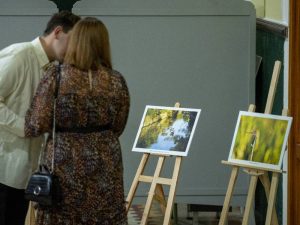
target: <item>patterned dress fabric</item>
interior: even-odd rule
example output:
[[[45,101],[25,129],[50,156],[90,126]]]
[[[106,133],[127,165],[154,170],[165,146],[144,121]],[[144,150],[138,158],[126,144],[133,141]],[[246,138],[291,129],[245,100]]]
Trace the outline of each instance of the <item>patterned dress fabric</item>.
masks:
[[[54,170],[59,179],[61,185],[62,201],[57,207],[49,209],[38,208],[37,219],[37,225],[127,225],[124,196],[122,155],[118,138],[122,134],[127,121],[129,109],[129,95],[126,83],[122,75],[116,71],[102,67],[96,71],[92,71],[90,78],[87,71],[82,71],[70,65],[61,65],[61,75],[55,113],[57,128],[71,129],[75,128],[79,130],[90,127],[111,125],[111,129],[87,133],[74,132],[57,132],[55,139]],[[38,136],[44,133],[50,133],[43,158],[49,168],[51,168],[53,153],[53,141],[51,133],[53,120],[54,92],[56,84],[57,66],[52,66],[47,72],[41,81],[31,106],[27,113],[25,121],[25,136]]]

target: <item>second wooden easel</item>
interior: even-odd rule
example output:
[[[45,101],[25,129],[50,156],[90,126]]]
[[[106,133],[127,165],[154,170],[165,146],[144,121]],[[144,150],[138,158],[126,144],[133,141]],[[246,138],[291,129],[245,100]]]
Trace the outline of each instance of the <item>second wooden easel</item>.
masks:
[[[272,221],[272,225],[278,225],[278,221],[276,212],[275,207],[275,202],[278,184],[279,176],[282,172],[281,170],[267,170],[264,168],[251,168],[251,166],[239,165],[239,164],[226,161],[222,161],[222,163],[232,166],[232,170],[228,186],[220,219],[219,225],[225,225],[227,221],[228,214],[230,203],[238,173],[240,168],[245,168],[245,172],[251,176],[245,209],[243,217],[242,225],[248,225],[249,217],[253,202],[258,178],[260,179],[263,185],[268,202],[267,212],[265,225],[270,225]],[[280,72],[281,62],[276,60],[273,72],[271,83],[269,90],[266,107],[264,113],[269,114],[271,113],[275,95],[275,92]],[[250,104],[248,111],[253,112],[255,111],[255,106]],[[272,174],[272,180],[270,184],[269,175],[270,171]],[[288,112],[284,110],[282,114],[286,115]]]
[[[161,171],[163,167],[166,158],[171,157],[164,155],[159,155],[147,153],[144,153],[141,160],[126,200],[127,204],[126,207],[127,213],[129,210],[132,202],[137,189],[140,182],[151,183],[141,222],[141,225],[146,225],[153,200],[155,198],[159,202],[164,218],[163,225],[169,225],[171,216],[172,207],[175,195],[178,178],[181,164],[182,160],[182,156],[176,156],[174,168],[172,178],[168,178],[160,177]],[[144,170],[150,156],[158,156],[158,160],[156,168],[153,176],[143,175]],[[162,185],[168,185],[170,186],[168,198],[167,203],[166,201]],[[174,107],[180,107],[180,103],[176,103]]]

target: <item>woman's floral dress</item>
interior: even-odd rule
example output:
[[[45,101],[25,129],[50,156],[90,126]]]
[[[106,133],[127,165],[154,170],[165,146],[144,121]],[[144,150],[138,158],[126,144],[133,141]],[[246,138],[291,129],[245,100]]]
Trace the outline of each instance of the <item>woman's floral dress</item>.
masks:
[[[54,159],[54,170],[59,179],[61,186],[62,200],[58,207],[50,209],[38,208],[37,225],[127,225],[127,218],[125,210],[122,157],[120,145],[118,138],[122,133],[128,118],[129,106],[129,95],[126,83],[122,75],[116,71],[108,69],[103,67],[89,74],[70,65],[62,65],[55,113],[57,130]],[[54,96],[58,66],[54,66],[49,68],[41,81],[31,106],[27,113],[25,121],[25,136],[38,136],[44,133],[49,133],[44,156],[44,160],[50,169],[53,155],[53,141],[51,133],[54,113]]]

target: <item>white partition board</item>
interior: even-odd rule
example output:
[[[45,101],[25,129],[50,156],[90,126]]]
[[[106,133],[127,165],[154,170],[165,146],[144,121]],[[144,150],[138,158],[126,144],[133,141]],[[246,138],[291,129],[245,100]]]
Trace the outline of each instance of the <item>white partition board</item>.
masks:
[[[178,100],[184,108],[201,108],[202,110],[188,156],[184,158],[180,173],[175,201],[179,202],[222,205],[227,188],[231,168],[221,165],[221,160],[227,159],[239,110],[247,110],[249,104],[254,103],[255,83],[255,13],[253,5],[249,2],[241,0],[208,0],[166,1],[126,0],[121,1],[113,0],[108,1],[86,0],[81,0],[74,5],[73,12],[86,16],[96,16],[106,24],[110,33],[113,64],[126,78],[131,96],[131,106],[129,120],[125,131],[121,138],[124,164],[124,170],[125,194],[129,189],[142,155],[131,151],[145,105],[156,105],[173,106]],[[0,7],[0,27],[3,31],[0,38],[0,49],[13,42],[28,41],[42,33],[45,24],[51,14],[56,10],[53,3],[32,0],[28,1],[26,6],[18,6],[19,2],[15,0]],[[247,193],[248,177],[241,174],[238,179],[232,203],[243,205]],[[136,196],[146,196],[149,186],[140,186]],[[153,161],[149,169],[150,174],[155,165]],[[167,168],[173,165],[171,161],[165,164]],[[33,8],[37,3],[39,8]]]

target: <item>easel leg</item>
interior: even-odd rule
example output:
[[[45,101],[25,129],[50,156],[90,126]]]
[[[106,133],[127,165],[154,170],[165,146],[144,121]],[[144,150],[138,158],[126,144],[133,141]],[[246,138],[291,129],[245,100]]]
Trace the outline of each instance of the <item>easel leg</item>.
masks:
[[[273,225],[278,225],[277,217],[275,213],[276,213],[275,206],[275,202],[278,185],[279,177],[279,173],[273,172],[272,177],[272,181],[271,186],[270,193],[268,201],[268,206],[266,218],[266,222],[265,225],[270,225],[272,221],[273,223]],[[274,217],[274,216],[276,216],[276,221]]]
[[[271,194],[270,190],[271,188],[270,180],[267,172],[265,172],[261,177],[260,175],[260,179],[263,185],[265,192],[266,197],[268,202],[268,209],[269,211],[270,203],[269,205]],[[272,220],[270,222],[272,221],[273,225],[278,225],[278,221],[277,214],[275,207],[275,203],[276,195],[273,200],[270,201],[275,201],[271,204],[273,205],[273,210],[269,212],[272,212],[270,216],[271,216]],[[273,181],[274,174],[278,174],[277,175],[279,174],[275,172],[272,172],[272,186],[273,184],[274,186]],[[278,181],[278,176],[277,178],[277,183]],[[277,185],[276,187],[276,192],[277,190]],[[267,221],[267,218],[266,219]]]
[[[221,215],[219,222],[219,225],[225,225],[225,224],[227,220],[230,203],[232,196],[236,180],[238,175],[239,167],[235,166],[232,169],[231,175],[228,187],[225,198],[224,203],[222,210]]]
[[[250,212],[254,198],[256,186],[257,184],[258,176],[254,175],[252,175],[251,178],[249,187],[247,200],[246,203],[245,210],[243,218],[242,225],[248,225],[249,218]]]
[[[25,225],[35,225],[35,220],[36,216],[35,214],[35,210],[33,206],[33,203],[31,202],[29,202],[29,205],[27,214],[25,222]]]
[[[164,214],[166,209],[166,204],[167,206],[164,194],[163,188],[161,184],[157,184],[155,192],[156,193],[154,198],[159,202],[162,213]]]
[[[142,157],[142,159],[139,166],[137,171],[130,189],[126,200],[126,212],[128,213],[129,210],[134,196],[138,186],[139,182],[139,176],[144,172],[145,166],[149,158],[149,155],[151,154],[145,153],[144,153]]]
[[[182,157],[176,157],[174,169],[172,178],[172,182],[170,188],[169,194],[166,211],[165,214],[163,225],[168,225],[170,220],[173,203],[175,195],[177,183]]]
[[[166,209],[167,204],[166,201],[163,189],[163,186],[161,184],[157,184],[155,192],[156,193],[154,198],[159,202],[161,210],[163,215],[165,215]],[[171,223],[168,224],[171,225]]]
[[[149,215],[149,214],[151,207],[154,195],[155,195],[155,191],[157,186],[157,179],[160,175],[161,170],[163,166],[165,157],[164,156],[160,156],[158,161],[156,169],[153,177],[153,181],[150,188],[146,204],[145,203],[145,208],[143,214],[142,220],[141,221],[141,225],[146,225]]]

